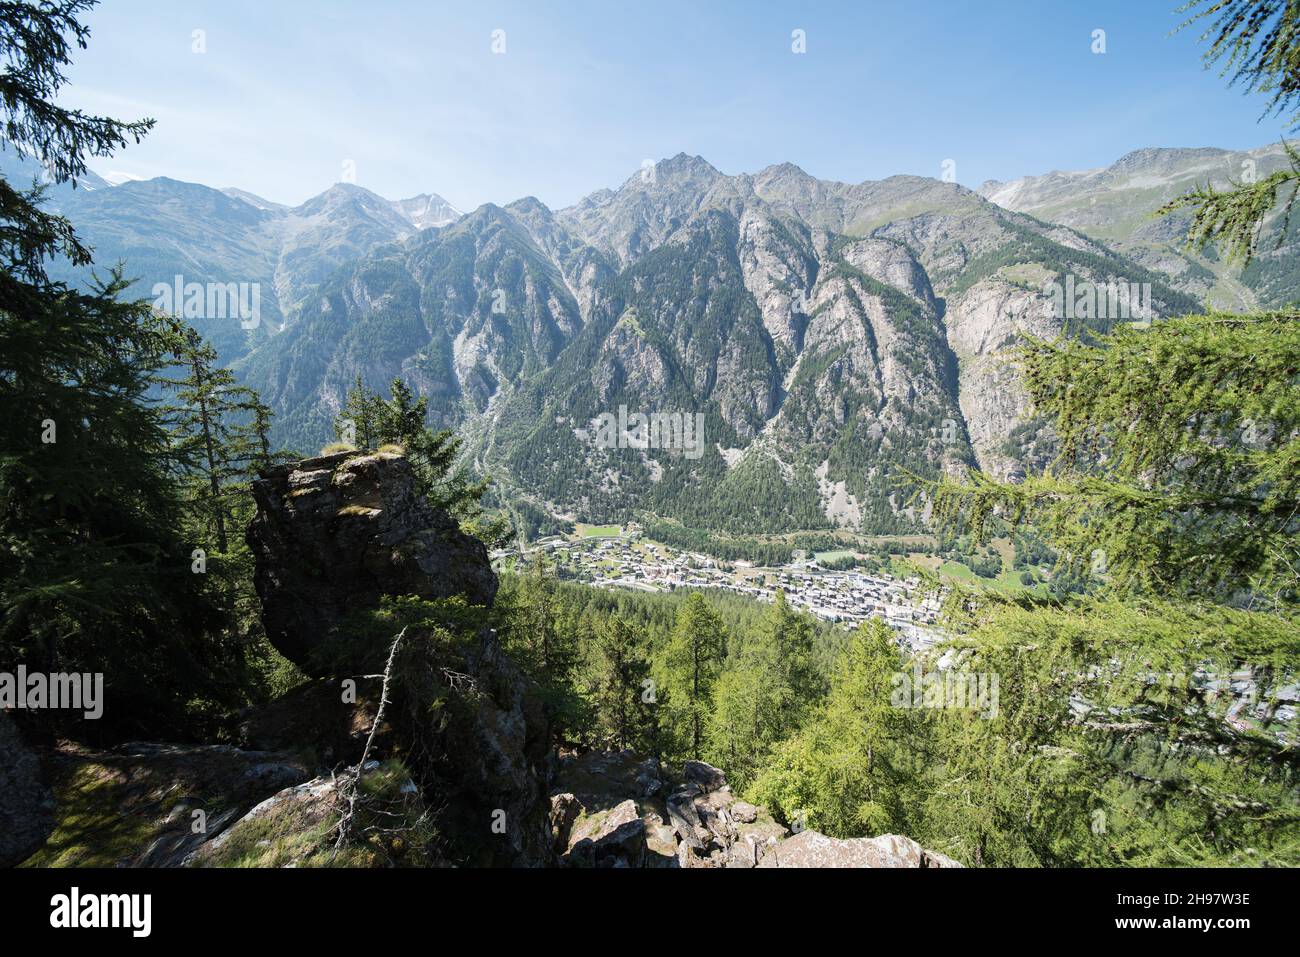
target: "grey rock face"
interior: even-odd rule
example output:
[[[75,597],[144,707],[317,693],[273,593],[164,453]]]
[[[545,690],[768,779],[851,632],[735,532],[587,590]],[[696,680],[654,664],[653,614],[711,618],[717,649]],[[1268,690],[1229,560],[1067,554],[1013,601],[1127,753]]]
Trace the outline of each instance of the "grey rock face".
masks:
[[[6,712],[0,710],[0,867],[10,867],[22,862],[44,844],[55,825],[55,805],[53,797],[43,777],[38,756],[23,741],[16,725]]]
[[[927,273],[901,244],[878,239],[867,239],[848,244],[841,251],[845,262],[885,285],[898,289],[928,308],[936,309],[936,302]]]
[[[550,799],[550,813],[548,821],[552,837],[552,847],[557,854],[564,854],[568,848],[568,840],[572,826],[581,810],[581,806],[574,795],[568,792],[552,795]]]
[[[377,606],[382,595],[415,595],[429,599],[463,594],[472,605],[491,605],[498,585],[482,543],[464,534],[445,512],[431,508],[417,492],[410,464],[401,455],[341,453],[271,469],[253,488],[259,509],[247,532],[257,563],[255,577],[268,637],[284,655],[315,675],[329,675],[334,668],[359,660],[376,667],[374,647],[353,647],[355,613]],[[544,711],[490,629],[483,628],[462,646],[446,650],[418,640],[414,633],[401,652],[410,667],[394,690],[385,719],[393,745],[409,755],[417,785],[447,804],[439,823],[457,855],[484,864],[547,864],[553,859],[545,786],[549,727]],[[329,701],[333,685],[320,681],[317,691],[298,695],[301,706],[318,705],[319,727],[309,738],[318,748],[331,747],[336,758],[354,755],[357,734],[369,728],[366,708],[339,708]],[[265,709],[261,721],[246,721],[249,736],[277,740],[304,733],[298,724]],[[508,826],[504,838],[487,828],[496,811],[505,811]],[[430,701],[444,700],[445,708],[431,715]]]
[[[812,868],[951,868],[962,866],[948,857],[925,849],[911,839],[896,835],[886,835],[874,838],[842,839],[831,838],[814,831],[805,830],[779,843],[763,856],[757,867]]]
[[[342,623],[354,612],[377,606],[382,595],[414,594],[428,599],[463,594],[472,604],[491,605],[498,587],[484,544],[464,534],[447,513],[431,508],[417,492],[411,467],[403,456],[378,453],[364,455],[343,453],[276,467],[253,484],[258,511],[246,534],[256,560],[255,584],[262,603],[262,616],[270,641],[285,656],[312,674],[330,674],[330,665],[319,652],[338,637]]]
[[[726,783],[725,774],[720,770],[702,761],[688,760],[683,767],[683,774],[686,780],[695,784],[705,791],[712,791],[724,787]]]
[[[641,785],[653,760],[641,761],[631,751],[563,755],[551,799],[553,835],[563,863],[580,867],[751,868],[756,867],[960,867],[946,857],[926,850],[907,838],[889,835],[876,838],[839,841],[808,831],[792,836],[763,809],[735,799],[722,771],[701,761],[687,761],[667,794],[646,795]],[[655,778],[671,777],[657,771]]]
[[[568,856],[569,862],[580,866],[637,867],[642,865],[646,851],[646,824],[640,815],[635,800],[627,799],[606,814],[581,822],[570,837]]]

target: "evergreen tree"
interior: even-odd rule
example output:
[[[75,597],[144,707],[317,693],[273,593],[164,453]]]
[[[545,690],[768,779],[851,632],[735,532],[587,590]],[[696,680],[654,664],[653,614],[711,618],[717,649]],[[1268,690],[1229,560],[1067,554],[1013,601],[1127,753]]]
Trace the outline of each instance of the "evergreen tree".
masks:
[[[591,688],[595,709],[597,740],[601,746],[622,749],[650,746],[654,750],[654,704],[647,685],[650,669],[647,651],[647,635],[642,627],[614,617],[596,632]]]
[[[379,430],[383,400],[379,394],[368,389],[359,373],[347,394],[345,404],[335,418],[333,426],[336,437],[343,442],[365,451],[376,449],[381,440]]]
[[[726,636],[721,618],[713,611],[699,592],[692,594],[678,611],[674,629],[658,661],[658,684],[665,697],[670,724],[692,758],[699,759],[712,702],[713,688],[721,669],[725,654]]]
[[[389,400],[367,388],[358,374],[343,407],[334,420],[334,431],[339,440],[364,451],[371,451],[386,445],[398,447],[409,460],[415,472],[418,489],[434,507],[445,509],[460,522],[465,531],[494,548],[509,539],[509,524],[505,515],[488,516],[483,507],[483,499],[490,485],[490,479],[473,481],[465,469],[457,467],[462,441],[449,429],[434,431],[428,427],[427,397],[415,397],[414,391],[402,378],[393,378]]]
[[[419,488],[435,507],[443,508],[464,521],[481,517],[480,503],[489,485],[487,481],[472,482],[462,469],[455,468],[463,444],[451,429],[432,431],[427,424],[427,397],[415,398],[413,390],[401,378],[394,378],[391,387],[391,399],[376,399],[374,407],[375,430],[380,442],[400,445],[415,469]]]
[[[1231,84],[1243,83],[1247,91],[1271,95],[1264,115],[1283,115],[1290,131],[1300,130],[1300,3],[1295,0],[1191,0],[1179,10],[1195,12],[1179,29],[1211,19],[1200,38],[1209,44],[1202,58],[1207,68],[1221,63],[1223,74],[1231,73]],[[1188,208],[1194,214],[1187,238],[1193,248],[1216,243],[1226,260],[1249,265],[1256,252],[1264,219],[1281,203],[1277,246],[1283,243],[1300,186],[1300,154],[1286,141],[1282,142],[1291,165],[1258,181],[1237,183],[1229,190],[1218,190],[1207,184],[1162,206],[1162,214]]]
[[[267,431],[271,414],[252,389],[237,385],[233,373],[217,365],[216,350],[190,329],[184,336],[178,357],[179,376],[163,376],[160,381],[172,391],[179,405],[173,409],[173,446],[197,484],[191,495],[202,534],[213,534],[217,552],[230,553],[231,545],[227,530],[237,527],[232,511],[241,500],[247,505],[247,486],[257,468],[264,468],[272,462]]]
[[[167,412],[171,426],[171,445],[178,458],[185,510],[185,537],[203,551],[204,576],[214,600],[224,609],[224,626],[209,640],[222,642],[229,650],[231,664],[223,676],[227,683],[236,686],[235,694],[253,699],[301,677],[269,644],[261,627],[259,601],[253,588],[254,558],[241,533],[255,513],[251,484],[258,472],[276,463],[298,458],[294,453],[270,448],[269,429],[272,413],[253,390],[237,385],[232,372],[219,366],[216,351],[191,330],[186,330],[172,366],[157,381],[173,395]]]
[[[1300,820],[1294,790],[1294,757],[1276,731],[1245,728],[1197,684],[1248,668],[1261,699],[1289,675],[1300,652],[1298,536],[1300,529],[1300,325],[1294,312],[1188,316],[1081,341],[1027,341],[1018,358],[1036,411],[1048,417],[1059,439],[1059,455],[1049,469],[1012,486],[973,472],[964,483],[945,480],[934,487],[935,516],[982,537],[995,522],[1034,526],[1060,556],[1060,573],[1093,579],[1089,596],[1058,595],[1047,607],[1016,607],[993,597],[961,596],[952,622],[1001,684],[1000,716],[986,723],[948,713],[937,723],[945,779],[925,807],[930,842],[974,863],[1282,864],[1300,861]],[[1201,12],[1218,15],[1209,58],[1225,57],[1254,88],[1274,92],[1273,108],[1295,104],[1294,65],[1300,56],[1297,10],[1292,0],[1220,0]],[[1200,207],[1191,229],[1194,242],[1213,238],[1249,257],[1260,223],[1276,202],[1271,191],[1245,191],[1206,203],[1204,190],[1172,205]]]
[[[710,752],[743,787],[749,784],[773,745],[798,727],[805,712],[825,692],[813,661],[813,624],[791,608],[782,591],[777,592],[774,604],[758,629],[742,638],[715,686],[713,714],[709,732]]]
[[[861,625],[841,654],[828,696],[804,729],[780,744],[754,784],[754,795],[791,821],[801,821],[811,827],[840,837],[873,836],[883,833],[914,833],[908,807],[916,792],[912,710],[897,706],[893,694],[902,659],[888,627],[877,620]]]
[[[771,673],[765,674],[760,656],[751,652],[723,672],[716,683],[708,738],[710,761],[726,769],[732,783],[741,789],[750,783],[769,750],[787,728],[785,709],[791,705],[788,688]]]
[[[1019,356],[1034,407],[1051,418],[1059,436],[1060,455],[1050,470],[1017,484],[999,483],[976,471],[963,483],[945,481],[935,486],[935,513],[942,521],[959,519],[981,538],[995,513],[1015,524],[1027,523],[1049,535],[1067,570],[1130,592],[1285,605],[1297,602],[1297,517],[1300,512],[1300,398],[1295,378],[1300,362],[1300,324],[1291,312],[1242,315],[1213,314],[1163,321],[1146,330],[1126,326],[1091,342],[1029,340]]]
[[[815,634],[812,621],[807,615],[796,612],[790,605],[782,590],[777,590],[773,607],[758,638],[760,654],[774,665],[778,679],[787,687],[790,698],[801,704],[817,700],[825,693],[826,687],[816,667],[814,655]]]
[[[595,645],[592,624],[575,605],[562,599],[552,563],[543,552],[538,552],[520,573],[510,576],[497,600],[498,607],[504,611],[506,625],[503,632],[506,647],[512,657],[535,683],[547,706],[556,737],[561,740],[582,740],[591,729],[592,719],[590,704],[583,696],[581,666],[584,651]]]
[[[83,266],[91,259],[66,220],[40,208],[40,190],[23,191],[0,179],[0,667],[105,672],[108,720],[142,724],[174,719],[195,695],[213,693],[229,663],[229,649],[209,638],[220,619],[192,563],[176,476],[182,464],[169,440],[166,415],[152,394],[158,371],[185,345],[181,328],[141,303],[122,301],[127,284],[118,271],[83,294],[48,278],[44,263],[59,256]],[[64,108],[55,103],[72,43],[84,48],[89,31],[77,18],[92,4],[83,0],[35,5],[14,3],[0,6],[0,46],[7,65],[0,73],[0,107],[7,147],[41,162],[53,183],[74,182],[86,173],[85,157],[105,155],[145,134],[153,122],[125,123]]]

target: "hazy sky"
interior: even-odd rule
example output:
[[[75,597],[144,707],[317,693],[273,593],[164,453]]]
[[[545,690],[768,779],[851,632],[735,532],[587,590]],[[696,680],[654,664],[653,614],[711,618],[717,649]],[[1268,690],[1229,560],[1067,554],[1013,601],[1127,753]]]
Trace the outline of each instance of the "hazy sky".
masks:
[[[709,2],[426,2],[110,0],[90,14],[91,46],[77,55],[63,102],[123,118],[154,117],[159,123],[145,143],[91,164],[96,171],[142,177],[164,175],[219,187],[235,185],[276,201],[296,204],[343,178],[345,160],[354,163],[356,182],[392,199],[435,191],[463,210],[533,194],[553,207],[568,205],[592,190],[621,183],[645,161],[685,152],[700,155],[728,174],[790,160],[819,177],[855,182],[901,173],[939,176],[944,159],[955,160],[957,181],[975,188],[986,179],[1107,165],[1129,150],[1146,146],[1253,147],[1278,140],[1283,130],[1276,119],[1258,122],[1263,103],[1201,67],[1196,28],[1171,36],[1179,0],[1014,0],[864,0],[843,3]],[[793,30],[804,30],[806,53],[792,53]],[[1105,30],[1105,54],[1091,52],[1095,29]],[[504,31],[504,53],[493,53],[493,32]],[[206,52],[194,52],[199,29]]]

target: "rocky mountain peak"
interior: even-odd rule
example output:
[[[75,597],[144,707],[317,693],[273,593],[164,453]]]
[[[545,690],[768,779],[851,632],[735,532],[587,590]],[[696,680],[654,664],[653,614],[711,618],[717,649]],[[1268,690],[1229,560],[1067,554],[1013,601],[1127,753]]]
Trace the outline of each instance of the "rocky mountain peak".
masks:
[[[1133,150],[1123,155],[1110,166],[1109,170],[1114,173],[1127,173],[1139,171],[1165,171],[1192,161],[1219,159],[1231,151],[1218,148],[1161,148],[1149,147]]]
[[[266,199],[251,192],[234,187],[226,187],[219,191],[230,197],[247,203],[257,209],[265,211],[280,210],[285,210],[289,207]]]
[[[294,211],[301,215],[309,216],[343,207],[361,208],[371,210],[383,210],[392,215],[397,215],[388,201],[370,190],[353,183],[338,182],[296,207]]]
[[[669,186],[706,185],[724,175],[699,155],[691,155],[681,152],[672,157],[660,160],[653,165],[653,181],[660,186]],[[626,181],[626,185],[636,186],[652,180],[644,171],[639,171]]]
[[[391,205],[417,229],[424,229],[444,226],[454,222],[461,217],[462,213],[442,197],[434,193],[423,193],[406,199],[394,201]]]
[[[511,214],[522,216],[532,216],[536,215],[547,216],[551,215],[550,209],[536,197],[530,195],[521,198],[509,204],[506,208]]]

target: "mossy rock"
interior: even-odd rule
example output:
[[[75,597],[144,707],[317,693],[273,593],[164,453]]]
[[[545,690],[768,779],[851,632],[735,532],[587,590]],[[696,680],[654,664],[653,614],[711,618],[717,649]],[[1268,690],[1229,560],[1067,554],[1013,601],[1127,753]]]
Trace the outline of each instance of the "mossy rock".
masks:
[[[111,752],[92,752],[66,747],[48,761],[57,810],[55,829],[43,847],[22,866],[61,867],[177,866],[200,845],[261,800],[311,775],[306,764],[288,754],[244,751],[224,746],[191,747],[137,744]]]

